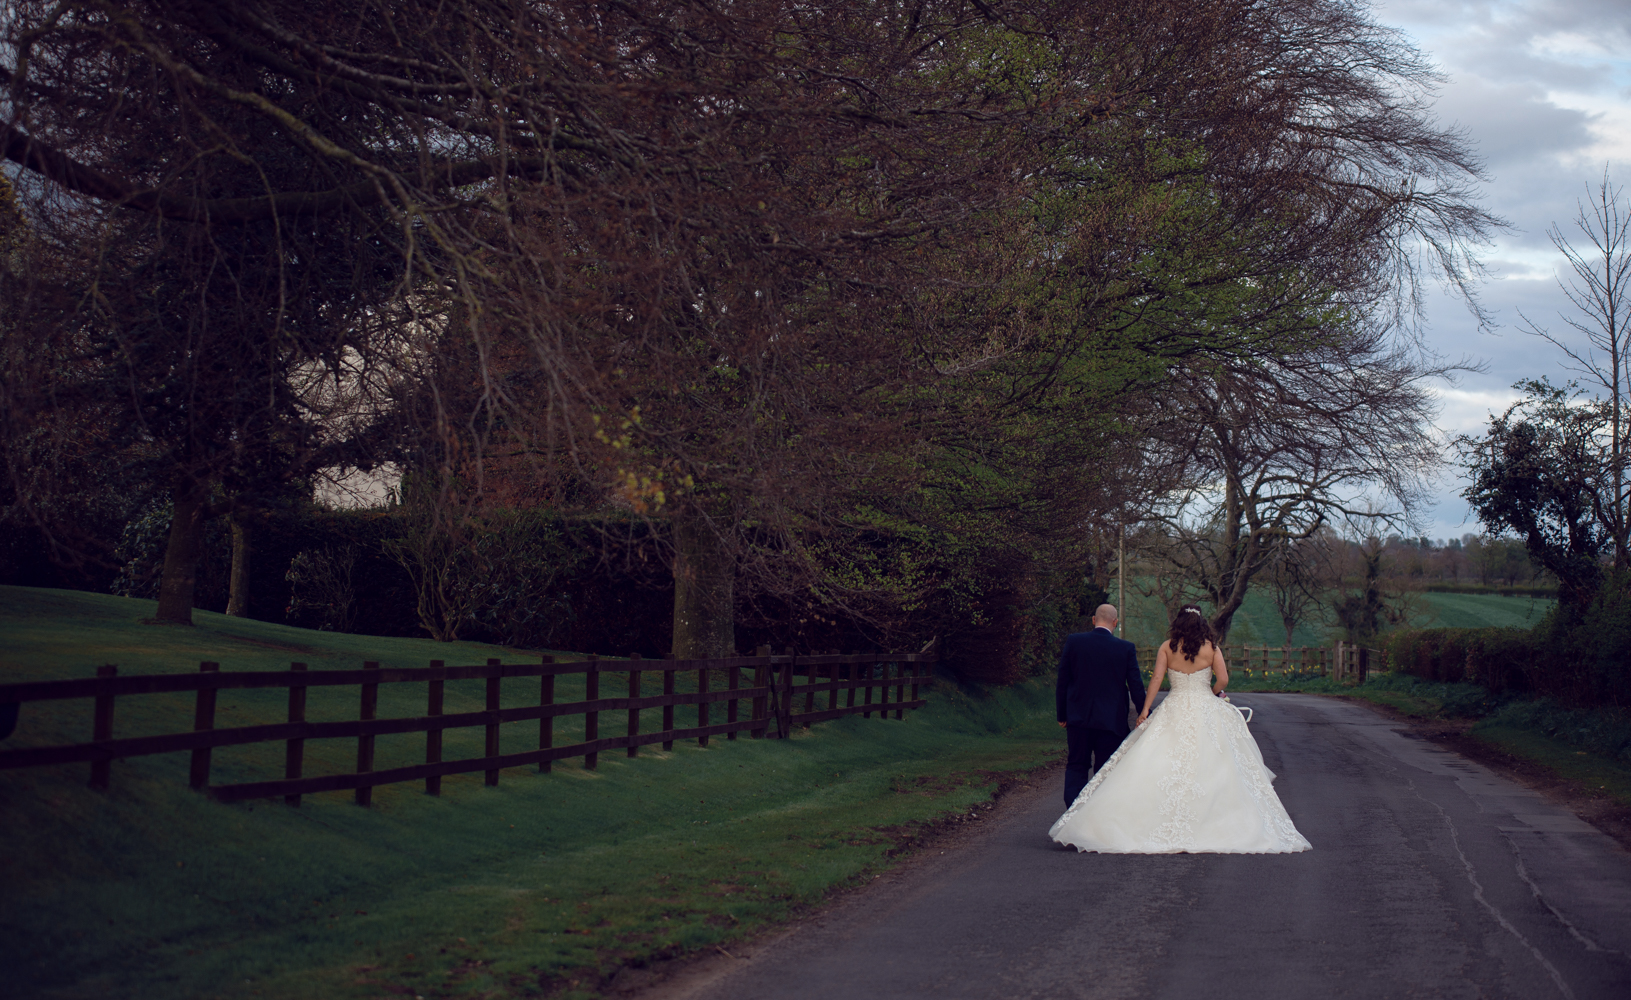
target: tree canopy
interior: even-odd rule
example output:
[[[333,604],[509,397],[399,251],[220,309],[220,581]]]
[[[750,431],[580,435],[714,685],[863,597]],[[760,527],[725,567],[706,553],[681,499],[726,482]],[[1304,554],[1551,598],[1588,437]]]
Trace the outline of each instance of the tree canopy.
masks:
[[[138,419],[111,419],[106,446],[156,452],[205,514],[211,491],[300,476],[320,461],[406,460],[436,474],[444,501],[491,477],[535,476],[543,503],[608,504],[671,524],[677,580],[676,649],[713,650],[728,642],[733,580],[843,602],[860,542],[884,525],[979,538],[1033,556],[1083,535],[1083,524],[1142,510],[1168,482],[1133,440],[1151,392],[1194,365],[1319,351],[1347,317],[1397,318],[1409,310],[1422,246],[1440,275],[1464,287],[1492,220],[1470,197],[1478,165],[1458,135],[1435,124],[1426,108],[1433,75],[1419,55],[1348,0],[1193,0],[727,4],[390,0],[155,0],[132,4],[18,0],[0,31],[5,157],[23,169],[24,203],[61,258],[65,305],[14,336],[56,335],[82,386],[121,384]],[[355,390],[352,416],[328,414],[300,389],[316,370]],[[74,406],[55,396],[35,408],[45,426]],[[180,526],[177,586],[197,531]]]

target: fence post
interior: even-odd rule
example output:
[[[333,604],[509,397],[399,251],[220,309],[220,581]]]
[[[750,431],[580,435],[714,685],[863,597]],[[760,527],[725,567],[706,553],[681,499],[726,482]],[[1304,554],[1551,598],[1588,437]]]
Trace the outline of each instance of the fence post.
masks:
[[[1357,682],[1361,685],[1366,683],[1368,672],[1369,658],[1370,648],[1361,646],[1357,649]]]
[[[845,708],[851,708],[855,706],[856,698],[856,681],[857,665],[853,662],[846,662],[844,666],[846,685],[846,695]]]
[[[363,683],[361,687],[359,716],[361,721],[370,721],[375,719],[377,711],[378,683]],[[364,774],[372,772],[374,763],[374,736],[365,734],[358,737],[357,761],[357,774]],[[357,805],[366,807],[371,805],[372,786],[363,785],[355,789],[355,801]],[[375,661],[365,661],[362,666],[366,670],[377,670],[380,664]]]
[[[111,740],[115,696],[111,694],[97,694],[94,703],[92,742]],[[111,758],[103,757],[92,761],[89,786],[93,788],[104,789],[109,788],[111,768]],[[117,674],[117,666],[110,664],[97,667],[97,678],[114,678]]]
[[[697,707],[697,726],[706,727],[710,722],[710,704],[706,701],[699,701]],[[698,675],[697,690],[699,694],[707,694],[709,690],[709,672],[707,666],[698,667]],[[705,733],[698,737],[698,746],[706,748],[709,744],[709,736]]]
[[[196,693],[194,731],[213,730],[218,689],[200,688]],[[189,774],[189,787],[194,790],[202,790],[208,787],[212,748],[200,748],[192,751]],[[215,673],[219,671],[219,663],[204,660],[200,665],[200,673]]]
[[[444,712],[445,680],[440,677],[428,681],[427,700],[427,715],[433,718],[441,716]],[[426,730],[426,742],[425,763],[429,764],[440,763],[442,759],[443,741],[443,730],[438,728]],[[441,775],[432,775],[425,778],[425,794],[439,797],[441,785]],[[440,670],[446,665],[444,660],[432,660],[429,667],[434,670]]]
[[[905,663],[896,663],[896,702],[897,706],[904,702],[906,690],[905,679]],[[904,709],[897,707],[895,714],[895,719],[900,722],[904,717]]]
[[[791,721],[793,710],[792,702],[793,650],[789,647],[786,653],[787,662],[783,664],[778,676],[776,704],[778,708],[777,726],[779,739],[790,739]]]
[[[486,678],[486,712],[495,713],[501,710],[501,684],[502,674],[500,672]],[[496,720],[485,725],[485,735],[484,756],[495,757],[500,753],[500,726]],[[485,770],[484,774],[485,786],[496,787],[499,782],[499,772],[497,768]],[[501,660],[494,658],[488,658],[486,666],[494,668],[501,666]]]
[[[873,675],[875,664],[867,662],[864,666],[864,696],[863,705],[870,706],[873,702]],[[862,713],[864,719],[870,719],[872,714],[869,710]]]
[[[755,656],[762,658],[764,662],[755,666],[754,685],[756,693],[753,699],[752,720],[760,724],[749,731],[752,739],[764,738],[767,726],[763,725],[767,715],[767,698],[763,692],[768,687],[770,646],[762,645],[756,649]]]
[[[879,703],[882,708],[879,715],[881,721],[887,721],[890,713],[888,708],[890,688],[889,683],[890,664],[886,663],[878,663],[878,667],[880,684],[879,689]]]
[[[639,709],[631,704],[628,713],[627,734],[631,741],[627,749],[627,755],[630,759],[638,756],[638,747],[634,741],[639,734]],[[630,668],[629,673],[629,699],[636,699],[640,698],[640,669]],[[640,653],[632,653],[628,659],[636,664],[641,658]]]
[[[671,698],[675,693],[677,671],[670,664],[663,672],[663,693],[666,698]],[[670,702],[662,707],[662,731],[671,737],[674,726],[674,707]],[[674,741],[670,738],[663,742],[662,747],[664,751],[672,751]],[[671,661],[675,660],[675,654],[671,653],[666,654],[665,659]]]
[[[838,707],[838,687],[840,671],[840,665],[835,662],[828,665],[827,676],[829,689],[827,703],[827,708],[830,712]]]
[[[303,776],[303,763],[304,738],[292,738],[286,741],[285,764],[285,779],[297,779]],[[294,724],[305,723],[307,687],[291,684],[288,693],[288,722]],[[291,794],[284,797],[285,805],[299,807],[301,800],[301,794]],[[307,664],[302,662],[291,662],[290,670],[297,673],[307,671]]]
[[[739,690],[740,678],[740,666],[733,665],[728,668],[727,687],[733,693]],[[738,718],[738,699],[734,696],[727,701],[727,723],[735,723]],[[737,731],[733,729],[726,734],[727,741],[735,741],[738,737]]]
[[[599,681],[598,654],[589,654],[589,664],[585,676],[585,701],[595,701],[599,699]],[[598,711],[585,711],[584,716],[584,724],[585,742],[592,742],[598,739]],[[584,770],[596,770],[598,763],[598,752],[588,752],[584,758]]]
[[[555,674],[542,674],[540,678],[540,707],[552,707],[554,700]],[[539,737],[538,748],[542,750],[551,749],[553,741],[553,716],[541,716],[539,720]],[[538,773],[550,773],[552,761],[546,759],[538,762]],[[542,656],[541,664],[552,664],[555,659],[551,656]]]
[[[806,667],[806,691],[804,705],[804,713],[808,715],[814,711],[815,701],[815,693],[813,688],[816,683],[818,674],[818,668],[812,665]],[[808,729],[810,724],[807,720],[802,727]]]
[[[912,679],[911,690],[911,699],[914,703],[918,701],[920,696],[919,681],[920,676],[921,664],[914,660],[911,665],[911,675]]]

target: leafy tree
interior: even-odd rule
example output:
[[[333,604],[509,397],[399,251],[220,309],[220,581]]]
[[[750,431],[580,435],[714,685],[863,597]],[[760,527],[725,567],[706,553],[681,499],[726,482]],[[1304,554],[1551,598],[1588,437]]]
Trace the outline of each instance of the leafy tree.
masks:
[[[725,652],[737,584],[850,599],[819,557],[834,545],[861,553],[870,511],[965,538],[999,539],[1006,554],[1037,553],[1087,519],[1147,503],[1164,481],[1142,470],[1134,484],[1108,466],[1128,452],[1130,396],[1194,357],[1242,359],[1319,308],[1382,309],[1414,288],[1410,248],[1422,237],[1452,282],[1466,279],[1468,249],[1492,223],[1467,197],[1477,166],[1454,135],[1433,126],[1419,97],[1430,75],[1416,55],[1345,2],[928,2],[883,6],[767,0],[724,7],[682,0],[616,5],[281,0],[126,5],[18,0],[3,27],[7,155],[64,197],[39,203],[65,234],[80,216],[139,235],[86,243],[141,251],[93,258],[96,286],[118,289],[119,308],[76,313],[62,328],[140,351],[139,394],[167,402],[138,421],[175,476],[179,568],[218,484],[291,476],[336,453],[356,421],[320,415],[290,386],[306,370],[403,371],[392,387],[420,472],[484,489],[488,457],[540,474],[544,496],[618,507],[671,526],[677,653]],[[189,336],[224,337],[191,351]],[[471,364],[440,364],[466,348]]]
[[[1614,513],[1620,487],[1615,476],[1616,456],[1611,444],[1616,412],[1609,401],[1584,397],[1576,386],[1557,387],[1543,379],[1517,383],[1527,397],[1493,418],[1482,437],[1465,436],[1458,441],[1472,482],[1462,493],[1478,518],[1492,532],[1512,531],[1522,538],[1532,558],[1559,580],[1559,600],[1580,609],[1591,603],[1602,581],[1605,558],[1612,558]]]

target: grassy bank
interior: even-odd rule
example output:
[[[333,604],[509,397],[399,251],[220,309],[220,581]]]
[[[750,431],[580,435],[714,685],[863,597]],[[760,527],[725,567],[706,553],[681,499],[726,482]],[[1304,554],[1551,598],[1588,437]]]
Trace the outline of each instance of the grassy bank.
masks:
[[[566,761],[550,774],[505,770],[499,788],[484,788],[479,775],[445,779],[440,799],[406,785],[379,788],[373,809],[356,808],[343,793],[310,796],[299,810],[269,801],[224,807],[186,790],[184,754],[116,762],[110,792],[87,790],[84,765],[0,773],[0,809],[8,829],[0,876],[8,904],[0,924],[0,996],[299,997],[594,995],[612,971],[719,945],[772,924],[841,886],[869,878],[918,827],[988,799],[1000,775],[1057,760],[1063,746],[1053,722],[1049,683],[988,694],[937,686],[929,707],[900,722],[852,718],[816,727],[788,741],[716,740],[708,750],[689,744],[632,759],[603,755],[596,773]],[[317,633],[202,613],[194,630],[141,625],[153,602],[0,587],[0,675],[9,680],[88,675],[97,663],[118,662],[122,673],[196,669],[198,659],[218,660],[224,669],[267,669],[298,658],[318,668],[376,658],[390,665],[519,658],[513,649]],[[26,715],[7,747],[85,738],[88,706],[66,704]],[[121,698],[116,735],[153,731],[186,714],[189,700],[154,695],[148,708]],[[268,720],[283,708],[280,693],[222,693],[223,725]],[[219,752],[223,781],[267,774],[262,756]],[[338,740],[310,756],[309,771],[344,763],[351,746]],[[414,707],[387,703],[385,686],[381,715]],[[336,703],[333,718],[356,708]]]

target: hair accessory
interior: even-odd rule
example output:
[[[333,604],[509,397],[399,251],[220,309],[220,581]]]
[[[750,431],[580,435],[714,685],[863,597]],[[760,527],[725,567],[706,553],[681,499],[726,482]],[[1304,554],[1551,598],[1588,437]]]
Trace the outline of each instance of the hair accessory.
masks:
[[[1181,609],[1181,613],[1193,613],[1198,615],[1201,614],[1199,607],[1192,605],[1186,605]]]

